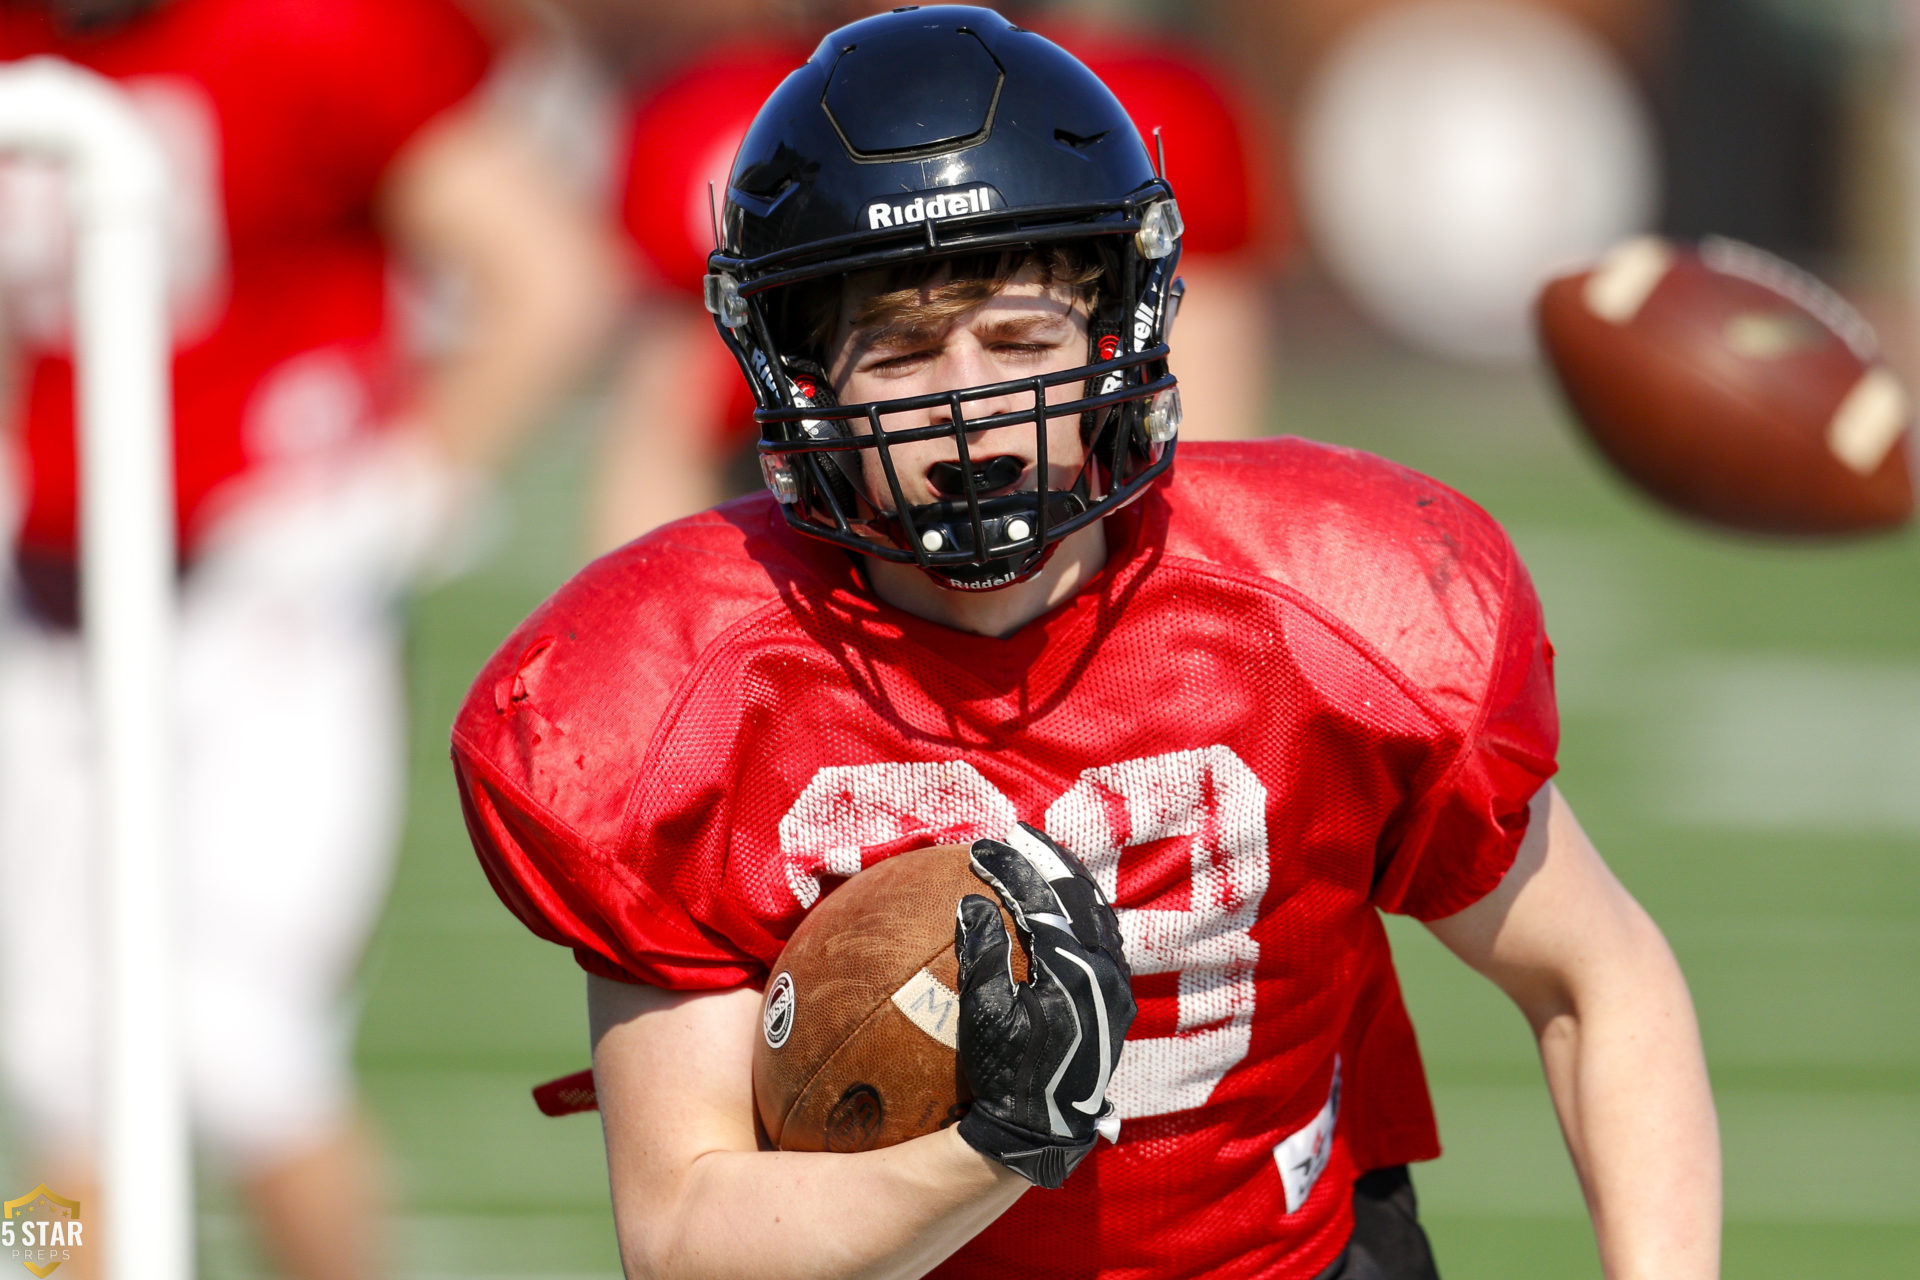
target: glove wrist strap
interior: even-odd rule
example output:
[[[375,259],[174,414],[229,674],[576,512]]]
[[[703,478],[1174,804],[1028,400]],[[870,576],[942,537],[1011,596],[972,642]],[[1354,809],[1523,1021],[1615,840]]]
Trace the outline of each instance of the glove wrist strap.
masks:
[[[1090,1133],[1084,1140],[1064,1139],[1051,1135],[1041,1135],[996,1119],[976,1103],[958,1125],[961,1137],[972,1147],[1038,1186],[1049,1189],[1059,1188],[1078,1164],[1094,1147],[1098,1135]]]

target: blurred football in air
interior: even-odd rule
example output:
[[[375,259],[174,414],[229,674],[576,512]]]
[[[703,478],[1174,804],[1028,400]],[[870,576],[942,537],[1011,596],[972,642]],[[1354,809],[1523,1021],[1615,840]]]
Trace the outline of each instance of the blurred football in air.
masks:
[[[791,936],[772,969],[754,1049],[753,1081],[758,1116],[770,1140],[784,1150],[853,1152],[887,1146],[937,1130],[959,1118],[971,1097],[957,1063],[958,964],[953,945],[958,904],[967,894],[994,895],[970,870],[968,846],[954,845],[898,854],[861,871],[819,901]],[[1027,978],[1026,954],[1016,939],[1011,964],[1016,982]],[[1014,938],[1013,922],[1002,908],[1002,920]]]
[[[1741,242],[1709,237],[1695,249],[1644,236],[1618,245],[1593,268],[1549,282],[1538,299],[1537,317],[1542,345],[1575,416],[1600,451],[1637,487],[1676,511],[1733,529],[1770,534],[1809,535],[1861,533],[1901,526],[1913,512],[1912,476],[1908,457],[1912,404],[1906,390],[1880,360],[1872,328],[1836,293],[1795,266]]]

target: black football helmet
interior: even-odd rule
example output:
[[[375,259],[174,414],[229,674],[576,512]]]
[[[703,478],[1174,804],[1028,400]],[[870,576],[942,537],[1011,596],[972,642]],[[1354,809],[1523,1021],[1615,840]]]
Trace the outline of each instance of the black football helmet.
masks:
[[[831,34],[762,106],[735,159],[705,283],[707,305],[754,391],[763,477],[795,529],[864,554],[917,565],[954,589],[994,589],[1034,573],[1057,541],[1135,499],[1171,465],[1180,414],[1166,340],[1181,289],[1174,276],[1183,228],[1172,191],[1115,95],[1068,52],[983,7],[904,8],[847,25]],[[795,286],[855,272],[984,251],[1040,248],[1077,241],[1104,270],[1084,365],[1047,375],[869,403],[840,405],[790,317]],[[968,453],[968,434],[1028,422],[1036,432],[1039,485],[1047,485],[1047,419],[1079,414],[1087,458],[1070,489],[1013,493],[1005,457],[976,465]],[[939,502],[909,505],[890,454],[891,444],[951,437],[957,456]],[[888,431],[883,414],[948,407],[951,422]],[[878,500],[859,482],[863,450],[876,450],[893,501]],[[1032,395],[1034,407],[968,419],[966,405],[1012,394]]]

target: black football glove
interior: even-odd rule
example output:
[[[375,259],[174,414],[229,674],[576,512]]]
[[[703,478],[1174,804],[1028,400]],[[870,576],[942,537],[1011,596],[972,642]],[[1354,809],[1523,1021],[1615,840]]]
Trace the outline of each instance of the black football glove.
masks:
[[[960,983],[959,1061],[976,1098],[958,1128],[970,1145],[1042,1187],[1057,1188],[1092,1148],[1113,1111],[1105,1092],[1136,1010],[1116,916],[1080,861],[1034,827],[1021,824],[1008,843],[981,839],[971,846],[972,870],[993,888],[1014,918],[1030,962],[1028,982],[1016,984],[1012,978],[1010,941],[996,903],[982,895],[968,895],[959,904],[955,943]]]

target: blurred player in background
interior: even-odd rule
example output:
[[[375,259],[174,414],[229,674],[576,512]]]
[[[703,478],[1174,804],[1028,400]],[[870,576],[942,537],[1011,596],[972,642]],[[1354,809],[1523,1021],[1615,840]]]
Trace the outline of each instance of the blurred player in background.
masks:
[[[1654,224],[1660,173],[1654,126],[1641,91],[1667,6],[1662,0],[1307,0],[1281,5],[1251,0],[1212,0],[1207,17],[1227,36],[1221,47],[1239,55],[1238,67],[1290,123],[1303,239],[1328,280],[1375,326],[1415,349],[1454,360],[1509,366],[1532,358],[1529,318],[1533,293],[1545,279]]]
[[[746,450],[754,438],[750,401],[700,302],[700,284],[714,239],[709,187],[723,194],[729,164],[759,102],[810,53],[821,31],[883,7],[827,0],[804,5],[735,0],[708,13],[705,47],[645,86],[634,98],[618,175],[620,215],[647,290],[615,398],[591,515],[593,549],[601,551],[757,483]],[[1189,246],[1181,266],[1188,287],[1177,336],[1189,431],[1195,438],[1244,438],[1264,433],[1273,352],[1268,297],[1291,237],[1291,216],[1272,167],[1268,130],[1221,64],[1167,31],[1120,23],[1084,6],[1028,4],[1003,7],[1072,50],[1113,88],[1144,135],[1160,130],[1170,177],[1179,184]],[[692,16],[679,15],[668,28],[667,42],[680,47],[697,38]],[[630,17],[643,29],[661,21],[650,7],[633,4]]]
[[[237,1178],[269,1246],[291,1275],[341,1278],[380,1275],[378,1167],[350,1079],[350,983],[386,886],[400,812],[403,745],[397,593],[450,548],[490,469],[591,350],[616,304],[618,273],[590,218],[562,197],[512,123],[468,103],[492,56],[480,29],[447,0],[8,0],[0,4],[0,58],[56,53],[117,79],[159,134],[171,164],[170,291],[181,571],[177,668],[186,1044],[196,1127]],[[3,938],[6,1084],[39,1177],[64,1188],[88,1188],[96,1143],[95,951],[89,726],[77,628],[76,475],[63,182],[58,170],[15,158],[0,167],[0,292],[17,373],[10,410],[18,511],[13,583],[0,625],[0,866],[13,912]],[[447,281],[459,304],[459,331],[423,372],[398,349],[390,277],[400,258]]]
[[[1421,0],[1294,0],[1282,5],[1266,0],[1202,0],[1210,20],[1231,37],[1222,44],[1242,72],[1281,103],[1293,101],[1314,70],[1342,40],[1389,11],[1407,8]],[[1673,0],[1491,0],[1486,7],[1520,7],[1563,17],[1600,38],[1608,48],[1635,64],[1642,64],[1659,44]]]
[[[603,430],[602,455],[590,497],[588,540],[592,551],[607,550],[667,521],[714,504],[739,486],[726,472],[755,437],[751,399],[745,396],[733,360],[715,336],[700,297],[706,257],[713,244],[709,183],[722,190],[732,157],[760,102],[810,50],[801,27],[782,16],[787,7],[761,0],[751,22],[732,10],[717,11],[703,41],[679,65],[654,69],[654,77],[633,95],[625,113],[624,140],[613,170],[611,201],[635,262],[642,295]]]
[[[1297,116],[1302,209],[1320,265],[1372,322],[1418,350],[1472,363],[1519,364],[1532,358],[1531,305],[1544,278],[1655,222],[1658,168],[1651,117],[1620,61],[1596,36],[1550,8],[1501,0],[1417,0],[1384,11],[1348,31],[1311,72]]]

